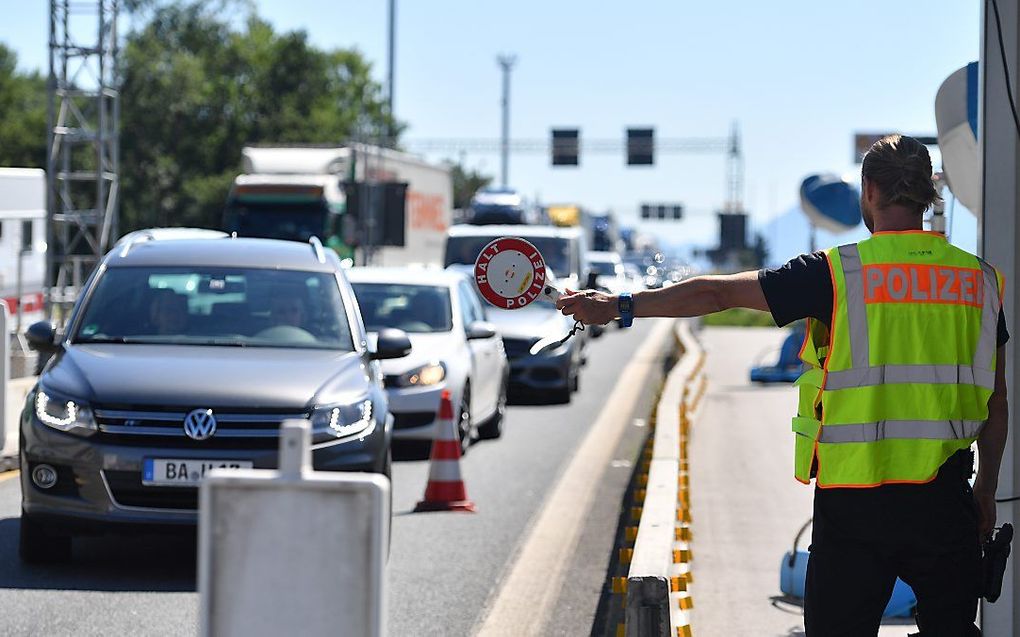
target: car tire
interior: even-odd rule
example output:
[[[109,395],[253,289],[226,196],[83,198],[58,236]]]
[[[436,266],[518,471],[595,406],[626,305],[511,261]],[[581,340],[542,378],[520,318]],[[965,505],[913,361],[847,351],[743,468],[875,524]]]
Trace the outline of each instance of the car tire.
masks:
[[[502,434],[507,402],[508,383],[505,376],[501,384],[500,393],[498,398],[496,412],[486,422],[479,426],[478,433],[480,439],[498,439]]]
[[[580,374],[579,370],[575,370],[573,375],[570,381],[570,388],[572,393],[578,392],[580,387]]]
[[[571,402],[572,393],[569,379],[562,387],[556,389],[551,392],[552,402],[559,404],[565,404]]]
[[[458,414],[458,434],[461,444],[461,454],[465,455],[471,443],[472,431],[470,404],[470,386],[466,384],[461,396],[460,407]]]
[[[56,564],[70,562],[72,551],[72,540],[71,536],[51,535],[45,531],[43,526],[23,512],[20,520],[19,543],[19,557],[25,564]]]

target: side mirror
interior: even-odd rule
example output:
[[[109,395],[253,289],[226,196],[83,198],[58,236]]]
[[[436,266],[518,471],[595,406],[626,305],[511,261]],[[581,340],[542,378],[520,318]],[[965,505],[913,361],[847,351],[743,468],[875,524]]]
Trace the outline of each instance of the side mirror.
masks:
[[[377,337],[375,350],[370,355],[373,360],[380,360],[400,358],[406,356],[410,353],[412,346],[408,336],[403,330],[392,328],[384,328],[379,331]]]
[[[476,321],[467,326],[466,333],[466,338],[469,340],[485,339],[494,337],[498,334],[495,328],[491,323],[480,321]]]
[[[26,331],[25,334],[29,347],[33,350],[41,352],[55,352],[58,348],[56,341],[56,329],[49,321],[41,321],[32,324]]]

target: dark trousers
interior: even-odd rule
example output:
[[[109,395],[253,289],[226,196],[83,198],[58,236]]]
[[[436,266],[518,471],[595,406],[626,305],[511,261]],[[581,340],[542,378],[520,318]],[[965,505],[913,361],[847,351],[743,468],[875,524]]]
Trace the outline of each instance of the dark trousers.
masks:
[[[935,480],[925,485],[888,485],[866,489],[819,489],[815,490],[813,529],[805,597],[805,622],[807,637],[874,637],[898,576],[911,586],[918,598],[918,626],[923,636],[967,637],[981,634],[974,625],[980,588],[981,552],[978,538],[976,505],[967,481],[973,456],[961,451],[942,466]]]

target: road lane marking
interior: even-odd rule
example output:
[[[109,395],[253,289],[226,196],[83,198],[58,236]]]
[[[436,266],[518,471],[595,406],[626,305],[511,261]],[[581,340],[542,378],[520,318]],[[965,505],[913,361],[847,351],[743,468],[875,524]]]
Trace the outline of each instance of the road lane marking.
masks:
[[[631,417],[650,373],[661,361],[662,353],[673,333],[674,320],[659,320],[621,374],[601,413],[586,435],[569,464],[540,510],[477,633],[478,637],[513,637],[544,634],[544,629],[562,590],[568,562],[572,557],[602,474],[611,460],[624,431],[632,422]]]
[[[0,474],[0,483],[4,482],[17,477],[21,474],[19,470],[14,470],[4,474]]]

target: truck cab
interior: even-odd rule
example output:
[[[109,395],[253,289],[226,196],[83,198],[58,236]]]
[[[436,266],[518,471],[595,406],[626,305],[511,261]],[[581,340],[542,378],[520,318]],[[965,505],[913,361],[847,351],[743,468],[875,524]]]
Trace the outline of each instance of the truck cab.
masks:
[[[306,242],[313,236],[320,237],[343,258],[353,257],[353,250],[343,242],[342,221],[346,200],[336,175],[238,175],[230,192],[224,216],[224,230],[242,237],[269,238]]]

